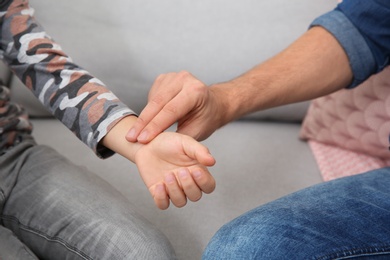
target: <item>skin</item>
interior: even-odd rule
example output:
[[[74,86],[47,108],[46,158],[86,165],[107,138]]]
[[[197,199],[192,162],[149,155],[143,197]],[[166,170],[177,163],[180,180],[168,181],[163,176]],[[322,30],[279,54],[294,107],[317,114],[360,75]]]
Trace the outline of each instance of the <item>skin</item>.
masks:
[[[148,143],[163,131],[174,123],[178,122],[177,132],[188,135],[198,140],[203,140],[210,136],[213,132],[224,125],[249,113],[282,105],[308,100],[332,93],[347,86],[352,82],[353,76],[346,53],[336,39],[327,31],[321,27],[313,27],[305,33],[283,51],[270,59],[256,66],[242,75],[230,81],[213,85],[209,87],[188,72],[171,73],[160,75],[154,83],[149,94],[148,103],[133,126],[126,135],[126,139],[130,142]]]
[[[187,198],[191,201],[197,201],[202,197],[202,193],[211,193],[215,188],[215,180],[206,167],[215,165],[215,160],[206,147],[190,137],[185,135],[169,132],[162,133],[147,144],[125,142],[125,136],[129,128],[133,126],[137,119],[135,116],[128,116],[119,121],[108,133],[102,140],[103,145],[128,159],[136,164],[142,179],[149,190],[157,207],[161,209],[167,209],[171,202],[177,207],[183,207],[187,202]]]

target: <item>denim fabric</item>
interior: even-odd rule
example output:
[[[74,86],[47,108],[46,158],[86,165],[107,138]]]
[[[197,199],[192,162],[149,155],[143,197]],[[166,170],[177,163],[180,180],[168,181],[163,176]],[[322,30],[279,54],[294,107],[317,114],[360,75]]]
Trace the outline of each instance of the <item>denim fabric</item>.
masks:
[[[390,48],[390,1],[386,0],[345,0],[336,8],[344,13],[347,18],[355,25],[362,34],[370,48],[376,61],[376,72],[378,72],[389,64]]]
[[[317,26],[321,26],[331,33],[336,38],[347,54],[354,78],[349,88],[355,87],[365,81],[370,76],[375,73],[375,60],[370,48],[361,34],[358,30],[342,12],[335,10],[319,17],[313,21],[310,27]]]
[[[322,26],[335,36],[346,52],[348,56],[353,73],[354,79],[350,87],[355,87],[364,81],[370,76],[382,70],[389,64],[390,48],[390,1],[386,0],[344,0],[336,9],[314,20],[311,26]]]
[[[327,260],[332,259],[390,259],[390,167],[363,174],[323,183],[292,194],[257,208],[241,216],[222,227],[211,240],[204,253],[203,259],[265,259],[269,260],[278,259],[298,260],[307,259]]]
[[[0,201],[2,208],[0,218],[2,226],[0,230],[0,252],[7,252],[22,257],[10,259],[29,259],[22,256],[26,254],[26,246],[40,259],[175,259],[174,252],[166,237],[132,209],[132,205],[117,191],[106,182],[85,168],[73,164],[49,147],[36,145],[31,141],[25,141],[6,152],[0,159]]]

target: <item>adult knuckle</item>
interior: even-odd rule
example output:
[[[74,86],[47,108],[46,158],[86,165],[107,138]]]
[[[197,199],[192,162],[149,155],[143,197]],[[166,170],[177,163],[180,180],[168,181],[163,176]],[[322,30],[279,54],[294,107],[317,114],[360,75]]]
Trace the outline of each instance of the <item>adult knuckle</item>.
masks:
[[[158,107],[162,105],[164,103],[164,99],[165,100],[163,95],[160,94],[156,94],[151,97],[150,96],[150,100],[149,102],[153,105]]]
[[[185,70],[181,70],[178,74],[177,72],[177,76],[183,78],[192,77],[192,74],[189,72]]]
[[[194,79],[189,81],[186,83],[186,87],[190,90],[192,94],[197,95],[203,95],[207,92],[208,88],[207,87],[203,82],[199,80],[194,78]]]
[[[193,91],[195,95],[199,96],[203,96],[207,94],[208,88],[207,90],[207,86],[202,83],[198,83],[200,84],[193,84],[192,87],[192,91]]]
[[[165,78],[166,74],[160,74],[156,77],[155,81],[157,82],[160,81],[164,78]]]

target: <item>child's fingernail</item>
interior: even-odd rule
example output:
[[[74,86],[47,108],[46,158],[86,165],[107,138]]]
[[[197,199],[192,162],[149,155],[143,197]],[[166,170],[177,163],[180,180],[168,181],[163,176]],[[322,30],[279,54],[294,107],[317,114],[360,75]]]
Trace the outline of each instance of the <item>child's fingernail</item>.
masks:
[[[188,175],[189,174],[187,170],[185,169],[180,169],[179,172],[179,176],[182,178],[186,178]]]
[[[155,192],[158,193],[164,192],[165,190],[165,188],[163,184],[157,184],[155,188]]]
[[[171,184],[175,182],[175,176],[172,174],[167,174],[165,177],[165,179],[166,183]]]
[[[202,172],[198,170],[197,170],[192,173],[192,174],[195,179],[200,179],[202,175]]]

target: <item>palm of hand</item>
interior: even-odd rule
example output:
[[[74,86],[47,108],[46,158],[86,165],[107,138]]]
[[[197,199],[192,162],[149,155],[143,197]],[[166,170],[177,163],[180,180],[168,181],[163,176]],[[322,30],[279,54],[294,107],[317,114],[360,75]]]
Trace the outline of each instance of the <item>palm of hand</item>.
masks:
[[[211,193],[215,188],[215,180],[209,172],[206,166],[211,166],[215,164],[215,160],[211,155],[206,147],[201,144],[191,137],[176,133],[162,133],[156,137],[153,141],[145,145],[141,146],[135,155],[135,161],[143,180],[153,197],[156,205],[161,209],[165,209],[169,207],[170,201],[177,207],[181,207],[187,204],[187,198],[192,201],[196,201],[200,199],[203,193]]]
[[[173,133],[166,132],[159,135],[149,143],[141,147],[137,152],[135,157],[135,161],[142,178],[149,190],[152,190],[156,184],[164,182],[164,178],[167,173],[173,173],[177,176],[179,169],[183,168],[187,168],[191,171],[194,167],[202,168],[206,168],[199,163],[196,159],[187,154],[184,146],[188,140],[185,140],[186,136]]]

